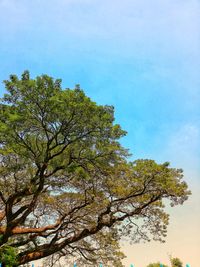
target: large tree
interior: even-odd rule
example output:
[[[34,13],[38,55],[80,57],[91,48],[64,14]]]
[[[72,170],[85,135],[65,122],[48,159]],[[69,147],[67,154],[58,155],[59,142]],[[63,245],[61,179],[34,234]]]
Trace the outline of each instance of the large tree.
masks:
[[[47,257],[52,264],[61,257],[65,257],[67,261],[73,258],[87,263],[104,262],[118,266],[122,266],[121,260],[124,256],[120,251],[119,241],[121,237],[127,237],[135,242],[141,240],[162,240],[166,235],[166,227],[168,223],[168,215],[164,210],[164,200],[168,199],[172,206],[183,203],[190,193],[183,179],[183,174],[181,169],[170,168],[169,163],[158,164],[152,160],[137,160],[133,162],[128,161],[129,152],[121,146],[118,139],[126,134],[114,121],[114,111],[112,106],[101,106],[90,100],[77,85],[74,90],[61,88],[61,80],[55,80],[45,74],[32,80],[26,70],[19,79],[16,75],[11,75],[9,80],[4,81],[7,92],[2,99],[0,105],[0,243],[1,248],[8,247],[15,248],[17,260],[19,265],[35,260]]]

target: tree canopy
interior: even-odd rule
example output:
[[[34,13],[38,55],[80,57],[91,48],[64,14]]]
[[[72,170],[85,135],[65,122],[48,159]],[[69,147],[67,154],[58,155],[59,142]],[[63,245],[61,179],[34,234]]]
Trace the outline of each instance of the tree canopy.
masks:
[[[175,257],[177,258],[172,257],[170,258],[171,266],[174,267],[183,267],[183,264],[182,262],[179,258]]]
[[[146,266],[149,267],[159,267],[163,266],[164,267],[169,267],[166,265],[162,264],[159,262],[155,263],[151,263]]]
[[[121,260],[124,256],[120,249],[119,242],[122,237],[127,237],[134,242],[153,239],[163,241],[166,235],[166,229],[169,219],[164,206],[164,200],[168,199],[172,206],[182,204],[187,198],[190,193],[183,179],[183,173],[182,169],[171,168],[169,163],[158,164],[154,160],[140,159],[132,162],[128,160],[129,154],[128,150],[122,147],[118,140],[126,134],[114,121],[114,107],[106,105],[98,105],[85,95],[78,85],[73,89],[62,89],[60,80],[44,75],[31,79],[28,71],[25,71],[20,78],[11,74],[9,80],[4,81],[6,92],[0,103],[0,223],[0,246],[9,246],[16,249],[16,255],[19,265],[35,260],[47,257],[49,262],[53,263],[63,257],[69,261],[74,257],[79,261],[95,264],[101,262],[122,266]]]
[[[183,267],[183,265],[182,261],[178,258],[177,257],[175,258],[171,256],[170,255],[170,259],[171,267]],[[146,266],[149,267],[159,267],[163,266],[164,267],[168,267],[167,265],[163,264],[159,263],[161,262],[157,262],[155,263],[151,263]]]

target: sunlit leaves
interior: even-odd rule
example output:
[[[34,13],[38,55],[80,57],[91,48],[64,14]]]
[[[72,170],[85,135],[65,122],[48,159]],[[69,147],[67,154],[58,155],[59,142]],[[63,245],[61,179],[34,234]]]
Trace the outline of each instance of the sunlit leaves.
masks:
[[[61,89],[61,80],[55,80],[51,77],[44,75],[31,79],[29,72],[25,70],[20,80],[16,75],[11,75],[9,80],[4,82],[7,92],[0,103],[0,192],[1,222],[0,231],[3,237],[0,241],[0,246],[12,241],[12,246],[23,250],[18,255],[21,264],[44,257],[53,256],[76,256],[80,262],[95,264],[99,261],[121,267],[123,255],[120,251],[119,240],[126,237],[134,242],[156,240],[163,242],[166,235],[169,217],[165,210],[165,203],[169,200],[172,206],[183,203],[190,194],[186,184],[183,180],[183,173],[181,169],[171,168],[168,162],[159,164],[152,160],[142,159],[132,162],[128,161],[129,151],[122,147],[118,140],[127,133],[114,121],[114,107],[98,105],[85,95],[78,85],[73,89]]]

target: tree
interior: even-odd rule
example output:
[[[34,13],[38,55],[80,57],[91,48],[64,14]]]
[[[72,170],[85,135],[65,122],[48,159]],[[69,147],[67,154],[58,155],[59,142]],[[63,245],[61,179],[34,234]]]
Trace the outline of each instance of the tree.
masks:
[[[152,160],[137,160],[133,162],[128,161],[129,152],[121,146],[118,140],[127,133],[118,125],[114,123],[114,111],[112,106],[101,106],[90,100],[78,86],[73,90],[61,88],[61,80],[56,80],[46,75],[31,79],[28,71],[24,71],[20,80],[16,75],[11,75],[9,80],[4,81],[7,92],[2,99],[0,105],[0,221],[0,246],[9,246],[16,249],[18,265],[46,257],[53,263],[61,257],[65,257],[68,261],[72,256],[81,261],[94,264],[99,261],[121,266],[121,259],[125,256],[120,251],[119,242],[120,238],[126,236],[134,241],[155,239],[162,241],[166,235],[166,227],[168,223],[168,216],[164,209],[163,199],[168,199],[172,206],[183,203],[190,193],[183,179],[183,173],[181,169],[170,168],[169,163],[159,164]]]
[[[159,267],[162,265],[158,262],[156,263],[151,263],[146,266],[148,267]],[[162,264],[163,267],[169,267],[166,265]]]
[[[183,267],[183,264],[179,258],[176,258],[170,257],[171,267]]]

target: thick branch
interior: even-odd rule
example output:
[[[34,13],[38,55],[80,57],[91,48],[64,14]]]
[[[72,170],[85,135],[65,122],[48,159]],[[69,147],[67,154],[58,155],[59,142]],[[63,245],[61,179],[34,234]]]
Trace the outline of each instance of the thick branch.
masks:
[[[117,217],[111,216],[109,220],[105,221],[101,220],[99,220],[95,226],[89,229],[87,228],[84,229],[73,236],[62,241],[63,242],[53,244],[53,245],[46,244],[39,246],[38,246],[37,250],[26,251],[19,254],[20,264],[22,264],[35,260],[52,255],[52,254],[57,252],[61,250],[68,245],[77,242],[82,239],[86,237],[91,236],[97,233],[102,230],[102,228],[106,227],[110,228],[111,227],[117,222],[118,222],[122,221],[131,216],[137,215],[141,213],[141,211],[151,204],[160,199],[161,195],[159,195],[151,198],[148,202],[144,204],[140,207],[122,216]],[[109,210],[109,207],[106,209]]]

